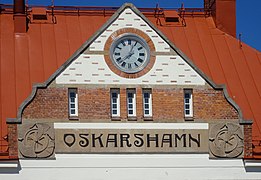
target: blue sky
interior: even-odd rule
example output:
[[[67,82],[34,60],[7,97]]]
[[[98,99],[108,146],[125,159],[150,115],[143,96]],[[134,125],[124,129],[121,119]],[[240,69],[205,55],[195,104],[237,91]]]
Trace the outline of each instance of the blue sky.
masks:
[[[261,15],[260,10],[261,4],[261,0],[237,0],[237,37],[240,32],[242,35],[242,41],[255,48],[261,51]],[[182,2],[184,3],[185,7],[203,7],[204,0],[127,0],[129,1],[123,0],[54,0],[54,5],[63,5],[63,6],[67,5],[88,6],[121,6],[123,3],[128,2],[132,3],[138,7],[155,7],[158,2],[160,7],[176,8],[180,7]],[[51,5],[52,0],[26,0],[29,4],[36,5]],[[0,0],[0,3],[8,4],[12,4],[13,0]]]

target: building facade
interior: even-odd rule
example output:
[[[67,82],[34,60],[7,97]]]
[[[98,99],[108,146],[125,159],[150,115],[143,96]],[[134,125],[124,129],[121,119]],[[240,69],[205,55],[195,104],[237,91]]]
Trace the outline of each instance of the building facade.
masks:
[[[13,107],[11,97],[9,110],[2,112],[2,117],[6,117],[5,126],[2,119],[2,134],[7,133],[7,154],[2,153],[0,176],[11,179],[71,179],[174,179],[257,179],[261,176],[258,147],[258,120],[254,119],[249,120],[244,100],[246,96],[254,114],[253,103],[249,94],[234,90],[245,86],[237,86],[238,73],[235,77],[233,67],[240,69],[240,65],[231,66],[234,60],[233,56],[240,58],[247,53],[261,55],[254,50],[249,51],[248,47],[243,51],[234,37],[233,25],[226,26],[227,21],[220,25],[218,20],[224,18],[219,15],[224,4],[220,1],[206,1],[204,11],[195,12],[189,9],[167,10],[157,8],[137,9],[134,5],[126,3],[116,11],[110,8],[86,9],[47,8],[33,7],[25,12],[19,3],[14,6],[14,45],[15,51],[14,64],[4,64],[8,67],[15,66],[19,72],[15,73],[15,97]],[[240,82],[244,84],[243,80],[256,83],[259,79],[245,79],[241,77]],[[3,13],[0,18],[5,20],[11,17],[8,13]],[[5,142],[1,142],[1,149],[5,148]],[[223,48],[222,43],[231,44]],[[227,7],[234,8],[235,0],[232,5]],[[7,81],[9,77],[5,77],[3,81]],[[218,29],[222,24],[223,30]],[[8,12],[8,7],[3,11]]]

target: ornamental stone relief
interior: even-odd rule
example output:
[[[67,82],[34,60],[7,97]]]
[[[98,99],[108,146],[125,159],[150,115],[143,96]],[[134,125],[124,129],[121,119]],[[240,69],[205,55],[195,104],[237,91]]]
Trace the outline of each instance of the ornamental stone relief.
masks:
[[[220,123],[218,124],[212,125],[210,128],[209,135],[209,139],[210,157],[223,158],[239,158],[243,156],[244,145],[242,128],[238,124],[230,123]]]
[[[18,141],[19,153],[19,157],[22,158],[54,158],[55,141],[54,134],[54,129],[52,125],[50,124],[44,123],[40,123],[28,124],[26,123],[20,126],[19,127]]]

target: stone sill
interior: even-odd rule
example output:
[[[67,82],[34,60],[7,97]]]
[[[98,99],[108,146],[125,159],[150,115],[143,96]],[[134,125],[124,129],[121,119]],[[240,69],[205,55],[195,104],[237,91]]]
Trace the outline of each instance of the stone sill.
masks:
[[[77,116],[69,116],[69,120],[73,120],[78,121],[79,119],[79,117]]]

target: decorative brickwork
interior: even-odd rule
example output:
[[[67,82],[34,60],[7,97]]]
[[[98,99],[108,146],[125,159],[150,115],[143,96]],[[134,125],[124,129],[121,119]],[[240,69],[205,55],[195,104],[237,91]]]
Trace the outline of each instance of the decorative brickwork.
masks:
[[[247,157],[252,157],[253,153],[252,140],[252,125],[247,125],[249,124],[245,125],[244,126],[244,149],[245,147],[244,151],[244,155],[247,159]]]
[[[9,158],[12,159],[18,159],[18,151],[17,136],[17,124],[7,124],[8,130],[8,141],[9,145],[8,143],[9,149]]]
[[[68,119],[68,88],[62,87],[60,88],[50,87],[46,89],[39,89],[35,98],[28,106],[23,113],[23,118],[28,119]],[[193,91],[193,105],[194,115],[193,117],[195,121],[231,120],[233,119],[238,120],[238,115],[235,109],[228,103],[223,95],[222,91],[218,91],[208,88],[195,88]],[[152,117],[154,122],[175,122],[184,121],[184,88],[165,87],[167,88],[152,87]],[[79,120],[92,121],[92,120],[106,122],[111,121],[110,102],[110,87],[103,87],[99,86],[90,88],[82,86],[78,88],[79,115],[78,116]],[[121,120],[143,121],[143,110],[142,87],[130,87],[136,89],[136,118],[128,119],[127,115],[126,100],[126,87],[112,87],[115,88],[120,88],[120,114]]]

